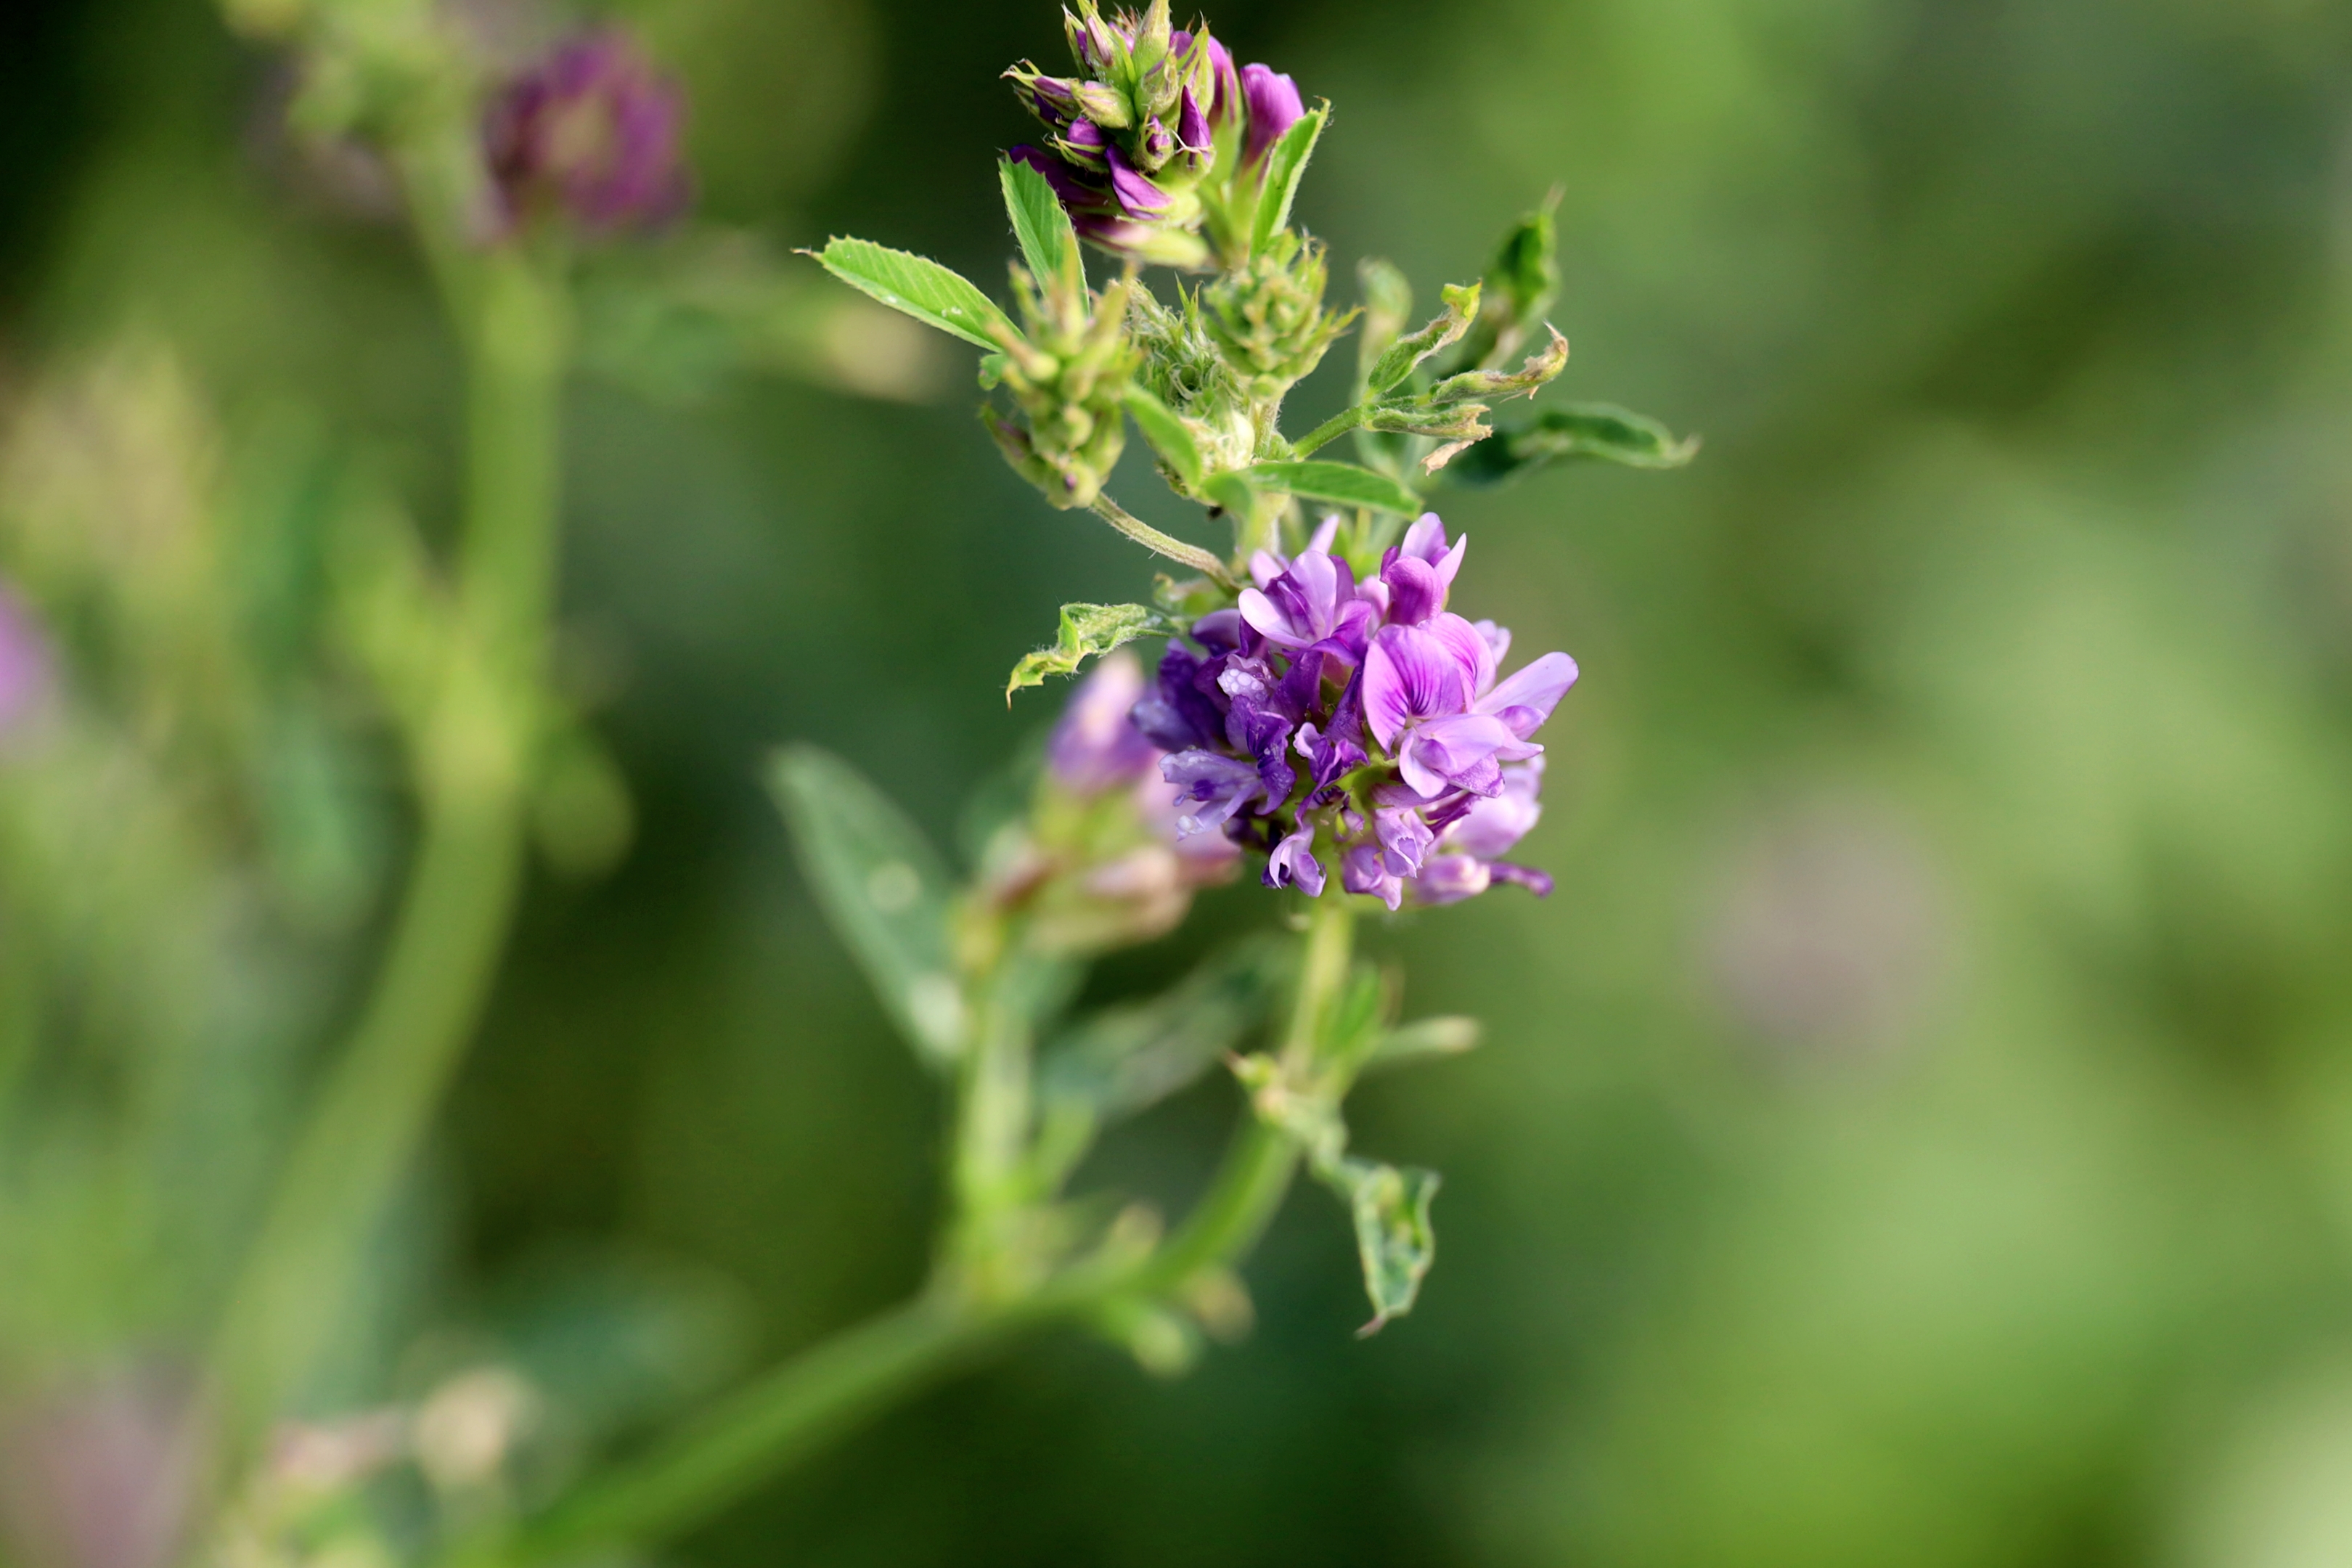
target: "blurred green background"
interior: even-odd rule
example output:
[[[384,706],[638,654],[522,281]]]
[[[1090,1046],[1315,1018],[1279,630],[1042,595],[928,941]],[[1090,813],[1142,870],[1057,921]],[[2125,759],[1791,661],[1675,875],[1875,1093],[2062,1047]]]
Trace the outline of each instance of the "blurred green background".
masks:
[[[1706,438],[1685,473],[1559,472],[1447,507],[1475,542],[1462,591],[1532,649],[1570,648],[1585,677],[1551,729],[1550,813],[1526,852],[1559,879],[1548,904],[1505,891],[1377,934],[1411,963],[1411,1012],[1474,1011],[1491,1029],[1472,1058],[1373,1084],[1354,1111],[1367,1146],[1444,1171],[1439,1265],[1415,1315],[1368,1342],[1346,1230],[1324,1194],[1299,1192],[1252,1269],[1258,1331],[1172,1384],[1086,1341],[1044,1342],[882,1423],[683,1547],[700,1563],[1885,1565],[2317,1568],[2352,1556],[2352,6],[2318,0],[1325,0],[1214,14],[1219,35],[1336,105],[1299,212],[1341,259],[1389,255],[1423,287],[1475,275],[1493,234],[1558,183],[1570,397],[1619,399]],[[924,401],[866,401],[803,380],[722,375],[652,396],[583,379],[573,404],[564,621],[636,802],[635,847],[601,881],[540,880],[452,1114],[402,1229],[415,1299],[374,1300],[395,1359],[581,1260],[674,1282],[712,1363],[781,1354],[915,1288],[932,1222],[935,1101],[809,903],[754,771],[771,743],[813,738],[865,767],[947,839],[961,801],[1043,721],[1045,699],[1004,711],[1001,675],[1068,600],[1134,597],[1149,563],[1087,518],[1045,510],[976,426],[959,353]],[[409,250],[362,172],[304,163],[272,130],[284,83],[193,0],[27,0],[0,23],[0,359],[9,396],[80,364],[162,380],[232,450],[353,447],[430,525],[449,510],[456,364]],[[690,89],[703,213],[788,246],[854,231],[994,279],[1008,247],[991,159],[1025,132],[999,69],[1062,47],[1051,5],[877,0],[646,0],[623,13]],[[1213,1156],[1234,1095],[1219,1081],[1158,1113],[1099,1164],[1103,1183],[1177,1194]],[[1104,994],[1173,972],[1203,931],[1271,918],[1244,888],[1205,901],[1186,941],[1109,966]],[[249,1152],[228,1132],[190,1168],[226,1184]],[[352,983],[322,960],[304,983],[331,1001]]]

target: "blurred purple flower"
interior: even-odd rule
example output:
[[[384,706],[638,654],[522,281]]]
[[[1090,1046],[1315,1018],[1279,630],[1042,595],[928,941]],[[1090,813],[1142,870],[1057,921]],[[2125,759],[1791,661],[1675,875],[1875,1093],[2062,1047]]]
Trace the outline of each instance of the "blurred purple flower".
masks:
[[[494,97],[484,119],[484,143],[492,178],[509,226],[541,211],[559,211],[584,228],[600,232],[654,226],[677,215],[688,198],[688,182],[680,149],[685,101],[677,87],[656,72],[625,35],[608,29],[564,40]]]
[[[1122,654],[1105,658],[1074,689],[1046,751],[1048,766],[1056,781],[1077,794],[1095,794],[1155,775],[1160,751],[1129,717],[1143,693],[1144,679],[1140,665],[1130,656]]]
[[[48,644],[27,610],[11,590],[0,584],[0,737],[13,731],[39,708],[52,683],[52,662]]]

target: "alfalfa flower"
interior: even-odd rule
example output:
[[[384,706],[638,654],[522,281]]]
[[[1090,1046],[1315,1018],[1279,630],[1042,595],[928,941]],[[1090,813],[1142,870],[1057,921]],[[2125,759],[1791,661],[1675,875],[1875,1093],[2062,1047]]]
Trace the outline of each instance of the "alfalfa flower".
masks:
[[[1425,903],[1456,902],[1504,879],[1549,892],[1549,879],[1501,859],[1538,821],[1542,746],[1532,738],[1578,677],[1568,655],[1549,652],[1507,678],[1498,676],[1511,637],[1492,621],[1469,622],[1445,607],[1467,549],[1428,513],[1384,556],[1379,574],[1358,583],[1347,560],[1332,552],[1337,521],[1328,522],[1296,558],[1259,552],[1237,606],[1195,622],[1187,639],[1171,639],[1155,688],[1134,707],[1135,726],[1170,754],[1161,764],[1189,836],[1213,832],[1266,853],[1265,883],[1321,896],[1333,853],[1343,888],[1398,906],[1408,894]]]
[[[483,137],[486,157],[505,224],[557,214],[587,231],[606,232],[658,225],[682,209],[689,191],[681,150],[685,100],[677,86],[656,71],[626,36],[609,29],[565,39],[494,95],[484,118]]]

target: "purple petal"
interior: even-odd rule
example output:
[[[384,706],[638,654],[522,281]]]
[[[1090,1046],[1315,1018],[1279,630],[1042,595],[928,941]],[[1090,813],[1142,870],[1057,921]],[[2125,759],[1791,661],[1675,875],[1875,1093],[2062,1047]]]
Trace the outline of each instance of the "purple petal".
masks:
[[[1166,782],[1178,786],[1177,802],[1205,807],[1179,816],[1176,826],[1180,839],[1223,824],[1264,791],[1256,770],[1245,762],[1199,750],[1176,753],[1161,760],[1161,771]]]
[[[1412,556],[1400,556],[1384,566],[1380,577],[1389,589],[1388,620],[1393,624],[1410,626],[1426,621],[1443,607],[1445,589],[1430,563]]]
[[[1030,144],[1020,144],[1010,149],[1007,155],[1013,162],[1024,163],[1035,170],[1045,179],[1066,208],[1075,209],[1099,204],[1101,194],[1085,185],[1074,167],[1052,153]]]
[[[1348,849],[1342,858],[1342,884],[1348,892],[1381,897],[1393,912],[1401,906],[1402,883],[1400,878],[1386,869],[1381,851],[1376,845],[1361,844]]]
[[[1538,797],[1543,761],[1539,758],[1503,769],[1503,788],[1496,796],[1477,800],[1444,834],[1444,846],[1447,851],[1467,853],[1489,861],[1510,851],[1541,819],[1541,806]]]
[[[1554,889],[1554,880],[1549,874],[1538,869],[1504,862],[1497,861],[1490,864],[1488,868],[1493,880],[1510,882],[1525,887],[1539,898],[1548,898]]]
[[[1423,628],[1445,646],[1464,669],[1466,690],[1472,694],[1472,705],[1475,711],[1477,697],[1492,686],[1496,671],[1492,645],[1470,624],[1456,615],[1440,612]]]
[[[1362,700],[1368,725],[1383,748],[1393,748],[1400,731],[1412,721],[1459,714],[1467,707],[1467,692],[1459,661],[1446,646],[1423,629],[1407,626],[1388,626],[1373,638],[1365,659]]]
[[[1325,886],[1325,873],[1319,861],[1312,853],[1314,828],[1306,826],[1283,838],[1271,853],[1264,878],[1266,887],[1277,889],[1294,885],[1310,897],[1319,897]]]
[[[1467,855],[1447,855],[1432,858],[1413,883],[1415,901],[1434,905],[1453,904],[1485,892],[1491,884],[1493,871],[1486,863]]]
[[[1149,219],[1166,216],[1173,207],[1173,199],[1135,168],[1115,143],[1107,151],[1113,193],[1125,212],[1132,217]]]
[[[1248,117],[1244,163],[1255,163],[1305,112],[1300,92],[1292,78],[1255,62],[1241,68],[1240,82]]]
[[[1187,88],[1182,91],[1177,135],[1180,142],[1188,152],[1207,153],[1213,151],[1213,133],[1206,112],[1202,109],[1191,89]]]
[[[1416,876],[1436,837],[1416,811],[1400,806],[1376,810],[1373,815],[1373,831],[1380,844],[1385,868],[1400,877]]]
[[[1048,765],[1055,777],[1065,786],[1082,793],[1094,793],[1148,775],[1160,752],[1130,718],[1145,690],[1141,665],[1124,649],[1103,659],[1074,689],[1048,746]]]
[[[1447,549],[1446,534],[1440,515],[1433,511],[1422,514],[1410,527],[1397,548],[1402,555],[1417,559],[1433,564],[1444,556]]]
[[[1500,714],[1517,735],[1523,741],[1549,718],[1561,699],[1578,679],[1579,671],[1573,659],[1562,651],[1545,654],[1477,700],[1477,711]]]
[[[1425,721],[1405,732],[1395,751],[1402,782],[1424,795],[1435,796],[1450,789],[1461,789],[1481,796],[1493,795],[1501,790],[1500,760],[1518,760],[1524,744],[1498,717],[1482,714],[1462,714]]]

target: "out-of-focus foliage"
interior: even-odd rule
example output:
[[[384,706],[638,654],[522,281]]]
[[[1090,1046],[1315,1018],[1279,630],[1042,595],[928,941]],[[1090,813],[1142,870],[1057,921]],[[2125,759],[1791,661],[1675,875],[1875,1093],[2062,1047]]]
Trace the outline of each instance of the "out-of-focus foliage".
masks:
[[[1471,277],[1486,260],[1411,237],[1494,233],[1558,184],[1564,400],[1607,393],[1706,438],[1697,463],[1668,479],[1568,463],[1446,501],[1504,620],[1585,669],[1552,732],[1551,806],[1531,848],[1560,891],[1418,919],[1412,1011],[1476,1011],[1487,1042],[1465,1062],[1370,1083],[1350,1115],[1365,1146],[1445,1172],[1446,1258],[1407,1321],[1363,1344],[1348,1246],[1316,1193],[1255,1278],[1258,1337],[1168,1386],[1087,1345],[1046,1349],[908,1414],[690,1544],[700,1563],[1485,1563],[2018,1568],[2101,1561],[2281,1568],[2345,1557],[2352,1231],[2352,12],[2314,0],[1471,0],[1445,10],[1369,0],[1216,17],[1221,36],[1337,104],[1297,216],[1342,256],[1380,246],[1412,278]],[[333,1409],[376,1401],[516,1423],[547,1371],[509,1322],[658,1298],[647,1322],[711,1324],[782,1351],[902,1293],[928,1241],[929,1089],[806,900],[759,784],[766,744],[799,733],[859,760],[944,843],[953,805],[1021,740],[998,684],[1062,605],[1131,596],[1132,555],[1094,522],[1045,511],[971,427],[967,394],[889,405],[737,374],[745,362],[849,365],[725,254],[683,258],[702,305],[652,304],[614,269],[573,405],[567,678],[607,714],[640,830],[611,880],[539,889],[447,1142],[386,1245],[417,1290],[381,1300]],[[97,1425],[169,1475],[177,1329],[220,1282],[205,1238],[241,1207],[307,1022],[344,997],[337,934],[370,919],[390,837],[369,688],[289,683],[266,656],[310,520],[399,493],[429,536],[446,521],[450,354],[364,161],[320,159],[269,132],[284,88],[192,4],[83,0],[40,36],[75,99],[49,167],[8,174],[6,571],[53,629],[182,695],[163,713],[68,693],[5,757],[7,837],[0,965],[74,980],[95,1110],[8,1142],[8,1168],[72,1160],[90,1217],[40,1215],[10,1185],[0,1236],[74,1239],[0,1258],[7,1340],[89,1372],[67,1405],[7,1367],[7,1443]],[[770,256],[835,232],[886,233],[993,288],[1005,237],[989,151],[1025,134],[994,73],[1057,47],[1050,7],[641,2],[627,13],[690,90],[705,202]],[[1223,1081],[1149,1112],[1099,1184],[1180,1194]],[[204,1083],[161,1168],[117,1161],[108,1133],[174,1073]],[[136,975],[76,975],[14,933],[68,942],[97,921],[131,929]],[[1109,965],[1104,1000],[1174,980],[1196,950]],[[105,795],[44,790],[66,749],[110,758]],[[713,1375],[682,1352],[629,1398],[652,1408]],[[1346,344],[1297,396],[1315,414],[1343,403]],[[29,1568],[103,1566],[18,1529]],[[464,1447],[418,1472],[462,1492]]]

